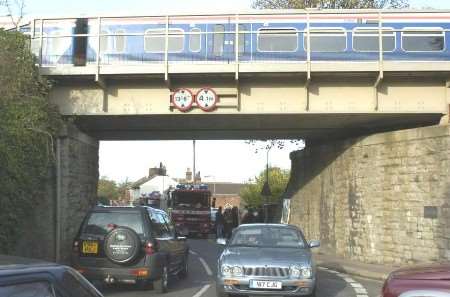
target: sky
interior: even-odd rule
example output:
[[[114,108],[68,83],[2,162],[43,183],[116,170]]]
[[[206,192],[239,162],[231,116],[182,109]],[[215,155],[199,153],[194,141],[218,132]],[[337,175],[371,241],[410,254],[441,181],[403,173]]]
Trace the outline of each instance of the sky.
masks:
[[[71,15],[90,14],[119,14],[123,13],[130,14],[150,14],[168,12],[188,12],[211,11],[237,11],[250,8],[252,0],[190,0],[142,0],[84,0],[25,0],[26,6],[26,13],[33,16]],[[431,7],[436,8],[450,8],[450,0],[410,0],[411,8]]]
[[[67,16],[106,14],[118,15],[123,14],[151,14],[185,12],[209,12],[220,11],[235,12],[250,9],[252,1],[248,0],[152,0],[42,0],[25,0],[26,5],[25,14],[32,17]],[[100,162],[99,166],[100,174],[121,183],[126,180],[134,181],[148,174],[148,168],[156,166],[161,162],[167,167],[168,174],[174,177],[184,177],[187,166],[192,168],[192,157],[186,158],[183,154],[179,154],[180,150],[189,152],[188,156],[192,156],[192,141],[103,141],[100,145]],[[197,141],[196,152],[197,159],[196,167],[204,180],[215,181],[245,182],[254,177],[265,168],[266,156],[263,152],[256,154],[254,148],[242,141]],[[286,141],[286,148],[282,150],[274,150],[270,152],[269,164],[289,170],[290,166],[289,152],[300,148]],[[450,9],[450,0],[409,0],[412,8],[432,7],[439,9]],[[5,12],[0,10],[0,16]]]

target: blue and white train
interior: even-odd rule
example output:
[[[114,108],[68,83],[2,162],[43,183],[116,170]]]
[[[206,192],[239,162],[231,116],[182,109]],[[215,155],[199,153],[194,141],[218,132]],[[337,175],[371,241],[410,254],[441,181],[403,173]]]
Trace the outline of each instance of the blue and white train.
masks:
[[[231,15],[183,15],[152,17],[114,17],[74,19],[35,19],[30,26],[34,50],[40,56],[42,65],[71,64],[79,65],[100,64],[128,64],[161,63],[167,60],[171,63],[182,62],[233,62],[237,59],[241,62],[267,61],[288,62],[305,61],[308,56],[308,43],[311,61],[377,61],[380,57],[379,49],[381,43],[383,51],[382,56],[383,60],[446,61],[450,60],[450,11],[370,11],[348,10],[344,11],[295,11]],[[383,32],[380,44],[379,32]],[[41,27],[44,33],[41,38]]]

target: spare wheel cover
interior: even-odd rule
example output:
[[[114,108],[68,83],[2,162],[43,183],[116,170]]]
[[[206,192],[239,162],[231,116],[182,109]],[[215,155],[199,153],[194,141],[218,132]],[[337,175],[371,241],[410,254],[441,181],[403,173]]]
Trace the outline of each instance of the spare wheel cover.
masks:
[[[104,246],[105,253],[108,259],[109,259],[113,262],[122,264],[130,262],[134,260],[138,254],[140,249],[140,239],[138,235],[135,231],[130,228],[126,227],[118,227],[109,232],[105,237]]]

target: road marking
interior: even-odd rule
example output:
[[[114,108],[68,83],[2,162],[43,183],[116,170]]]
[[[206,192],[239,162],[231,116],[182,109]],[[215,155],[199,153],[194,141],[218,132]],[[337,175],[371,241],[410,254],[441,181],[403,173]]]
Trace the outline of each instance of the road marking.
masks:
[[[191,250],[189,250],[189,253],[193,255],[199,255],[197,253]]]
[[[363,285],[351,278],[349,275],[332,270],[328,268],[321,267],[317,267],[320,269],[327,272],[332,273],[338,276],[344,280],[344,281],[350,285],[356,294],[356,297],[369,297],[368,294],[367,290],[363,287]]]
[[[208,275],[208,276],[212,276],[213,275],[211,270],[207,263],[206,262],[202,257],[199,257],[199,260],[202,264],[205,270]]]
[[[210,287],[212,285],[208,284],[204,286],[194,295],[191,297],[199,297],[203,295]]]

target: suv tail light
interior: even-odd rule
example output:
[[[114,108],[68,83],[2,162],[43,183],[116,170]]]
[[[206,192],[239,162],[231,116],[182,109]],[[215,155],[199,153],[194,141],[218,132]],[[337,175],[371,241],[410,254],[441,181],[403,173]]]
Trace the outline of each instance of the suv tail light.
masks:
[[[74,252],[78,253],[79,251],[79,241],[77,240],[76,239],[73,243],[73,252]]]
[[[154,244],[151,242],[146,242],[144,246],[145,253],[148,255],[152,255],[156,252],[156,248]]]

